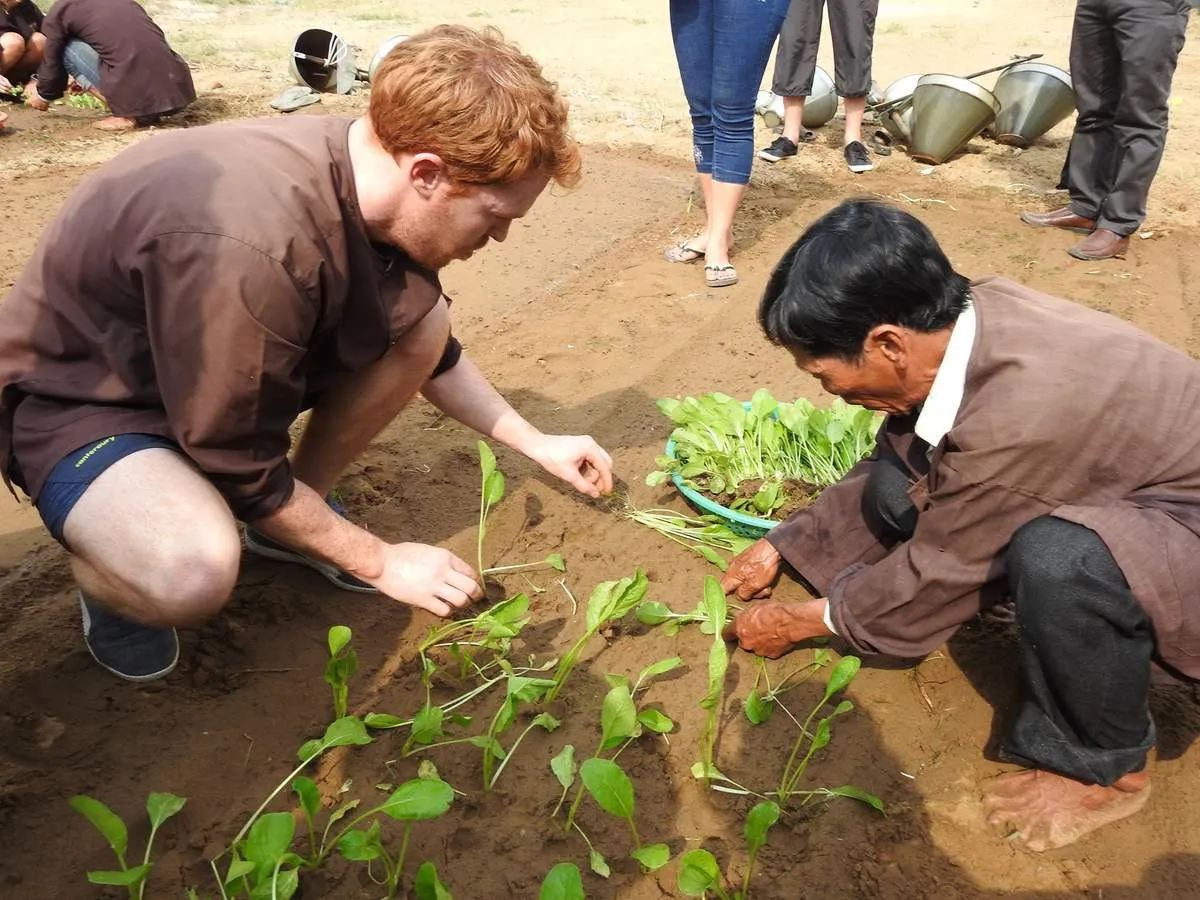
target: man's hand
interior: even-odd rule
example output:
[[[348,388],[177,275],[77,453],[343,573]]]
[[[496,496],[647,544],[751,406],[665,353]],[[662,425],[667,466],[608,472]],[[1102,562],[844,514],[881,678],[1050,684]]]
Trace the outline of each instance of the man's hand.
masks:
[[[402,543],[387,546],[384,552],[384,566],[382,574],[376,579],[363,579],[383,593],[403,603],[427,610],[441,617],[449,616],[453,611],[483,597],[484,593],[477,576],[471,566],[447,550],[417,543]]]
[[[2,75],[0,75],[0,93],[10,93],[13,87],[10,81]]]
[[[742,649],[772,659],[781,657],[792,650],[797,643],[816,637],[829,635],[830,631],[824,623],[825,599],[800,602],[771,601],[754,604],[736,616],[724,630],[723,635],[727,640],[737,640]]]
[[[30,81],[25,90],[24,95],[25,103],[32,108],[43,112],[49,110],[49,104],[39,94],[36,87],[36,81]]]
[[[726,594],[733,593],[741,601],[764,599],[771,595],[774,584],[778,578],[781,562],[781,554],[765,539],[760,539],[732,560],[721,582],[722,588]]]
[[[542,434],[521,449],[524,454],[539,464],[548,472],[567,482],[583,494],[595,498],[610,493],[612,489],[612,460],[609,454],[589,436],[549,435]]]

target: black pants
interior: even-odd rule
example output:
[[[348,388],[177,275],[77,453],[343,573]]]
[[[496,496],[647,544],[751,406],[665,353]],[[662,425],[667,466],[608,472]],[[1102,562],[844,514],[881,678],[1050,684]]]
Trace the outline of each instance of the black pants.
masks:
[[[1145,218],[1147,196],[1162,157],[1166,139],[1171,82],[1184,41],[1189,7],[1187,0],[1078,0],[1073,24],[1070,65],[1078,114],[1071,146],[1068,185],[1074,213],[1097,221],[1098,226],[1124,236],[1134,233]]]
[[[1014,534],[1006,555],[1007,578],[1016,606],[1021,692],[1017,714],[1001,750],[1012,760],[1088,783],[1110,785],[1123,775],[1142,769],[1156,736],[1148,708],[1151,660],[1154,650],[1153,628],[1104,542],[1089,528],[1044,515],[1025,524]],[[908,497],[909,477],[899,460],[885,455],[867,483],[863,510],[872,524],[900,541],[912,538],[919,516]]]
[[[871,88],[873,41],[878,0],[828,0],[831,39],[833,43],[835,92],[842,97],[854,98],[866,96]],[[790,97],[811,95],[821,34],[823,17],[826,0],[791,0],[780,32],[771,91],[780,96]]]

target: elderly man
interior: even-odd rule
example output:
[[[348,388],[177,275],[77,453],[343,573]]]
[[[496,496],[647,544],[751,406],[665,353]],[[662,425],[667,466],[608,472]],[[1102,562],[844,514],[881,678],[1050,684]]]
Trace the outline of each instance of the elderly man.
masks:
[[[991,821],[1035,850],[1059,847],[1143,807],[1150,793],[1146,756],[1156,739],[1146,700],[1152,661],[1193,679],[1200,673],[1200,363],[1115,318],[995,277],[972,283],[954,270],[926,227],[902,210],[867,201],[844,203],[814,224],[787,252],[770,279],[758,316],[765,331],[829,392],[887,414],[874,455],[731,563],[724,585],[744,600],[766,597],[786,560],[819,599],[797,603],[755,602],[731,627],[744,648],[772,658],[813,637],[837,634],[857,653],[919,658],[943,643],[961,625],[1008,592],[1016,605],[1022,697],[1004,744],[1007,757],[1030,768],[996,781],[986,799]]]
[[[1088,235],[1066,251],[1080,260],[1099,260],[1125,256],[1130,237],[1145,220],[1148,194],[1162,157],[1167,134],[1168,102],[1174,73],[1185,38],[1191,0],[1077,0],[1069,59],[1078,114],[1067,162],[1059,185],[1070,192],[1070,205],[1050,212],[1024,212],[1020,218],[1029,225],[1062,229]]]
[[[590,438],[542,434],[511,408],[464,354],[451,334],[449,308],[439,286],[438,270],[504,237],[552,181],[569,186],[581,171],[578,149],[567,134],[567,105],[536,63],[491,31],[444,26],[411,38],[392,51],[377,72],[365,118],[310,117],[215,125],[139,143],[90,176],[67,200],[0,309],[0,457],[10,481],[30,494],[50,532],[68,549],[79,586],[86,644],[100,665],[129,680],[152,680],[172,670],[179,650],[173,626],[194,623],[219,611],[231,594],[239,569],[238,519],[246,523],[250,550],[313,566],[343,588],[372,591],[443,616],[481,596],[480,574],[444,548],[381,539],[345,520],[324,502],[339,474],[419,392],[448,415],[529,457],[591,497],[611,490],[611,458]],[[288,427],[305,408],[312,413],[291,459]]]
[[[64,96],[70,75],[81,88],[102,95],[113,114],[93,124],[97,129],[110,132],[127,131],[180,111],[197,99],[188,64],[172,50],[161,30],[136,0],[56,0],[40,26],[45,38],[43,57],[34,82],[27,93],[27,104],[44,112],[50,102]]]

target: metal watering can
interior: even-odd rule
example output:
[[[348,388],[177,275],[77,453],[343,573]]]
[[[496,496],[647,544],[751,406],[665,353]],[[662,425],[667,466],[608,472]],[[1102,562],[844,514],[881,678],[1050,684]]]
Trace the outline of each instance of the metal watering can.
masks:
[[[827,72],[818,66],[815,70],[812,91],[805,101],[802,122],[803,128],[812,129],[822,127],[835,116],[838,106],[838,100],[833,81]],[[762,116],[766,125],[771,128],[776,128],[782,125],[784,114],[783,97],[768,91],[760,91],[757,96],[756,105],[756,112]]]
[[[944,162],[960,150],[995,119],[1001,108],[1000,103],[993,94],[970,80],[948,75],[930,74],[921,77],[913,94],[913,117],[912,138],[909,144],[910,156],[915,160],[935,165]]]
[[[1047,64],[1027,62],[1012,67],[1001,75],[992,91],[1001,104],[1001,110],[992,127],[996,140],[1000,143],[1025,148],[1075,111],[1075,105],[1072,80],[1068,72]]]
[[[290,71],[298,84],[305,85],[317,92],[349,94],[357,82],[370,82],[383,60],[395,46],[407,39],[410,35],[394,35],[382,43],[371,62],[368,70],[358,69],[355,48],[336,34],[325,29],[313,28],[301,32],[295,40],[290,58]]]

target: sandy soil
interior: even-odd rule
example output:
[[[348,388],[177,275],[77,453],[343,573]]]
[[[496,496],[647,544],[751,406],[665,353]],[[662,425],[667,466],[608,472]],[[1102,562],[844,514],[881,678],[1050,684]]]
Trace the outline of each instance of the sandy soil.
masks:
[[[1171,138],[1145,231],[1127,261],[1085,266],[1066,257],[1067,237],[1026,230],[1015,218],[1021,207],[1045,203],[1065,150],[1066,125],[1024,153],[976,140],[967,154],[929,174],[898,152],[860,179],[843,170],[834,126],[793,165],[757,169],[737,233],[739,286],[708,292],[697,269],[661,262],[659,250],[697,227],[685,122],[663,5],[607,0],[580,6],[413,2],[400,15],[380,2],[321,7],[306,2],[277,4],[154,3],[155,15],[195,66],[202,97],[188,122],[265,113],[265,101],[288,83],[283,64],[291,37],[305,26],[328,25],[363,47],[442,20],[497,24],[542,60],[571,96],[587,152],[588,179],[570,195],[545,197],[505,245],[445,272],[459,336],[518,409],[545,429],[591,433],[614,453],[624,492],[637,504],[683,507],[678,498],[641,484],[669,430],[653,399],[717,389],[745,397],[762,385],[782,397],[820,393],[757,334],[751,312],[771,265],[804,225],[845,196],[870,192],[905,204],[931,225],[962,272],[1006,275],[1120,315],[1194,354],[1200,349],[1190,239],[1196,227],[1200,65],[1189,46],[1177,74]],[[307,572],[248,559],[231,608],[185,641],[179,671],[162,683],[134,688],[98,673],[82,648],[65,554],[45,537],[32,510],[4,502],[0,517],[0,897],[33,899],[105,896],[82,872],[111,865],[101,840],[64,803],[75,792],[97,795],[133,822],[135,847],[147,830],[137,813],[147,790],[169,790],[190,798],[184,813],[164,828],[149,897],[182,897],[187,885],[212,893],[206,865],[291,765],[295,748],[330,718],[328,690],[321,680],[327,626],[352,625],[361,668],[351,690],[352,709],[411,715],[423,702],[411,648],[431,621],[388,603],[341,593]],[[865,669],[849,693],[857,706],[810,768],[809,786],[855,784],[884,798],[888,815],[843,800],[787,819],[761,854],[752,893],[759,898],[1181,898],[1195,895],[1200,872],[1200,778],[1192,745],[1200,720],[1192,691],[1160,688],[1153,702],[1161,733],[1154,796],[1144,813],[1068,849],[1035,857],[983,827],[979,786],[1004,769],[992,752],[1015,695],[1012,653],[1005,633],[979,624],[913,669]],[[458,898],[534,897],[543,874],[559,860],[587,863],[586,847],[547,818],[559,792],[546,763],[565,743],[593,747],[605,673],[635,673],[646,663],[677,653],[687,664],[646,696],[680,724],[669,739],[641,739],[621,756],[636,785],[639,825],[646,840],[714,850],[732,884],[743,872],[742,804],[694,783],[708,638],[687,630],[673,639],[630,625],[595,643],[562,702],[563,727],[551,735],[533,732],[491,796],[480,792],[477,750],[450,747],[427,755],[464,794],[448,816],[414,833],[413,859],[432,859]],[[653,598],[686,610],[698,599],[706,563],[618,516],[619,503],[582,502],[510,453],[499,454],[510,487],[490,526],[489,557],[500,562],[524,562],[557,550],[568,561],[567,587],[584,598],[596,583],[646,568]],[[385,432],[342,484],[352,516],[385,537],[439,543],[472,558],[478,485],[473,436],[420,403]],[[876,77],[883,84],[916,68],[963,73],[1029,51],[1064,64],[1072,3],[977,0],[971,3],[886,3],[880,15]],[[45,223],[78,180],[134,138],[98,137],[87,125],[98,113],[59,110],[47,117],[15,109],[0,146],[8,227],[0,261],[0,289],[11,284]],[[739,655],[731,667],[717,763],[733,777],[771,783],[795,731],[783,717],[753,729],[739,710],[756,672],[753,660]],[[609,881],[586,874],[588,897],[675,897],[675,865],[644,876],[629,859],[625,827],[588,803],[580,819],[614,866]],[[384,735],[372,746],[332,756],[318,771],[325,796],[378,794],[373,785],[413,777],[420,756],[401,757],[402,736]],[[535,623],[513,656],[557,654],[583,627],[553,579],[536,576]],[[305,898],[378,896],[358,871],[336,862],[306,883]],[[303,114],[358,111],[365,96],[329,97]],[[819,696],[816,686],[793,693],[796,711]],[[771,664],[777,678],[805,659]],[[532,585],[510,576],[509,593]]]

